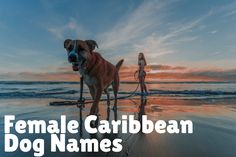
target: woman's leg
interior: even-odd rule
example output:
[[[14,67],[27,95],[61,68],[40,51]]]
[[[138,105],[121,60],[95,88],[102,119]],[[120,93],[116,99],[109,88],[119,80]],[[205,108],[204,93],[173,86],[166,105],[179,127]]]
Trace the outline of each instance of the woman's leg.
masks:
[[[144,70],[140,75],[139,73],[139,81],[141,89],[141,92],[143,95],[144,91],[147,95],[147,88],[145,82],[145,76],[146,74]]]
[[[141,92],[142,94],[144,89],[143,86],[142,76],[139,76],[139,82],[141,90]]]
[[[145,76],[143,79],[143,87],[145,92],[147,93],[147,88],[145,82]]]
[[[141,91],[143,95],[145,91],[146,94],[147,93],[147,89],[144,78],[142,77],[141,81],[140,79]]]

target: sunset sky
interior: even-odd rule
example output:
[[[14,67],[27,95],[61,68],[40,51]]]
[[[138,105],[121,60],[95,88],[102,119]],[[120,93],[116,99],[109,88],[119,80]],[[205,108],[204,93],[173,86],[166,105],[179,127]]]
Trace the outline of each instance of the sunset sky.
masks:
[[[121,58],[125,59],[124,66],[121,70],[121,76],[124,80],[128,80],[133,77],[132,73],[136,70],[137,56],[139,52],[144,52],[147,60],[150,65],[147,67],[148,75],[147,79],[151,81],[153,80],[208,81],[236,81],[236,2],[233,0],[204,0],[200,1],[192,0],[122,0],[118,1],[104,0],[100,1],[86,0],[44,0],[32,1],[26,0],[16,1],[2,1],[0,7],[0,80],[67,80],[69,81],[78,79],[67,60],[67,56],[63,47],[63,42],[66,38],[79,39],[95,39],[100,47],[96,51],[100,52],[106,59],[115,64]]]

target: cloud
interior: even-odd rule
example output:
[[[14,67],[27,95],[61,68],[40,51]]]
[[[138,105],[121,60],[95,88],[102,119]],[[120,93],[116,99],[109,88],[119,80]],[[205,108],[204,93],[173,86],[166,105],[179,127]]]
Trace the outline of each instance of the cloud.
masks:
[[[146,68],[154,70],[185,70],[188,68],[181,66],[176,66],[164,65],[160,64],[156,65],[154,64],[150,64],[152,65],[147,65],[147,67]]]
[[[174,81],[178,82],[191,81],[195,82],[208,81],[231,82],[235,82],[236,80],[236,69],[225,69],[227,70],[219,69],[192,69],[188,67],[176,66],[164,65],[158,64],[160,65],[154,64],[156,65],[147,65],[145,69],[146,69],[147,74],[146,79],[146,81]],[[134,76],[135,71],[139,68],[138,67],[133,65],[131,66],[123,66],[120,72],[121,80],[124,81],[135,81]]]
[[[37,72],[23,72],[19,73],[10,73],[0,74],[0,78],[1,80],[5,80],[9,81],[11,80],[18,81],[79,81],[80,76],[76,73],[70,72]]]
[[[219,31],[216,30],[213,30],[213,31],[208,32],[211,34],[215,34]]]
[[[100,44],[101,52],[105,52],[104,54],[111,56],[125,55],[128,56],[126,60],[128,63],[132,63],[137,62],[135,58],[128,55],[140,52],[145,52],[148,60],[153,61],[158,57],[165,55],[176,53],[176,51],[173,45],[187,43],[199,38],[190,34],[193,30],[201,26],[203,21],[212,15],[212,11],[203,14],[199,17],[194,19],[176,22],[172,23],[168,21],[168,14],[164,11],[169,9],[177,1],[157,1],[153,0],[151,1],[145,1],[141,4],[131,13],[121,19],[117,23],[112,29],[97,36],[97,40],[103,44]]]
[[[129,53],[137,51],[138,46],[134,44],[139,42],[141,41],[147,43],[152,43],[152,45],[154,45],[152,37],[148,38],[147,37],[151,35],[150,32],[153,32],[154,29],[157,29],[158,25],[160,25],[161,21],[161,15],[158,15],[159,11],[167,7],[170,2],[156,1],[145,1],[145,2],[141,4],[131,13],[128,16],[124,17],[119,21],[117,23],[111,30],[101,34],[97,37],[101,42],[102,43],[100,47],[101,47],[103,51],[108,52],[117,52],[117,50],[122,51],[126,52],[124,53]],[[162,52],[155,52],[161,54],[161,53],[165,54]],[[141,39],[146,38],[147,40],[143,40]],[[151,48],[151,45],[147,47]]]
[[[147,74],[146,81],[174,81],[178,82],[191,81],[212,81],[229,82],[236,81],[236,69],[230,69],[226,70],[218,69],[193,69],[186,67],[177,66],[163,65],[148,65],[146,68]],[[20,80],[51,81],[79,81],[80,77],[77,72],[73,72],[70,66],[66,67],[61,67],[56,70],[56,72],[28,72],[14,73],[10,73],[0,74],[0,80]],[[136,81],[134,77],[134,73],[139,68],[135,65],[131,65],[129,66],[122,66],[122,67],[119,73],[120,75],[121,81]]]
[[[72,34],[76,34],[76,36],[87,36],[89,33],[83,26],[79,24],[75,18],[70,18],[68,22],[63,25],[59,26],[51,26],[47,27],[47,30],[51,33],[56,37],[59,39],[64,39],[68,36],[67,35],[71,33]]]
[[[224,18],[230,16],[232,16],[236,14],[236,9],[235,11],[236,7],[236,2],[231,2],[233,3],[230,3],[226,5],[220,6],[216,8],[215,8],[214,12],[219,13],[221,13],[222,14]]]

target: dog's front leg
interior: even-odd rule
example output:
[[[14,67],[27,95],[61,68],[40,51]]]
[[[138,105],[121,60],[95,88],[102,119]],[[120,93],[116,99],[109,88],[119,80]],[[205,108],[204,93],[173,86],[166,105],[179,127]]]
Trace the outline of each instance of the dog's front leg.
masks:
[[[95,99],[95,90],[93,86],[88,86],[93,102]]]
[[[100,86],[96,86],[95,91],[94,100],[92,106],[90,110],[90,115],[93,115],[98,114],[99,110],[98,106],[102,93],[102,87]]]
[[[107,96],[107,107],[110,108],[110,94],[108,89],[105,89],[104,92]]]

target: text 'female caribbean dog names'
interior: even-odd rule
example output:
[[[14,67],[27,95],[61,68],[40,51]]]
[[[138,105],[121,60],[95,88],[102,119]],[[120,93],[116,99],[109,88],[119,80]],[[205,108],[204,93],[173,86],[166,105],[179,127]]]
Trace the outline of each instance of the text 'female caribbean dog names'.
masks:
[[[5,152],[13,152],[19,150],[25,152],[34,151],[34,156],[44,156],[45,146],[45,140],[41,138],[33,139],[24,138],[20,139],[20,134],[50,134],[51,138],[50,147],[51,152],[66,152],[64,151],[73,152],[96,152],[100,151],[107,152],[120,152],[123,148],[122,143],[122,139],[117,137],[112,139],[104,138],[100,140],[96,137],[92,137],[88,139],[84,139],[66,138],[66,134],[78,134],[82,126],[81,126],[77,120],[67,120],[66,115],[61,115],[60,120],[51,120],[47,121],[43,120],[16,120],[15,115],[5,115],[4,120],[4,131],[5,135],[4,139],[5,143],[5,147],[4,148]],[[97,116],[91,115],[86,117],[84,121],[84,128],[87,133],[92,134],[121,134],[135,134],[139,133],[148,134],[154,132],[161,134],[167,133],[172,134],[193,134],[193,124],[191,120],[179,120],[181,121],[172,120],[166,121],[162,120],[158,120],[154,122],[148,119],[146,115],[142,116],[140,121],[135,119],[134,115],[122,115],[121,120],[114,120],[110,121],[104,120],[100,120],[96,128],[91,126],[97,120]]]

